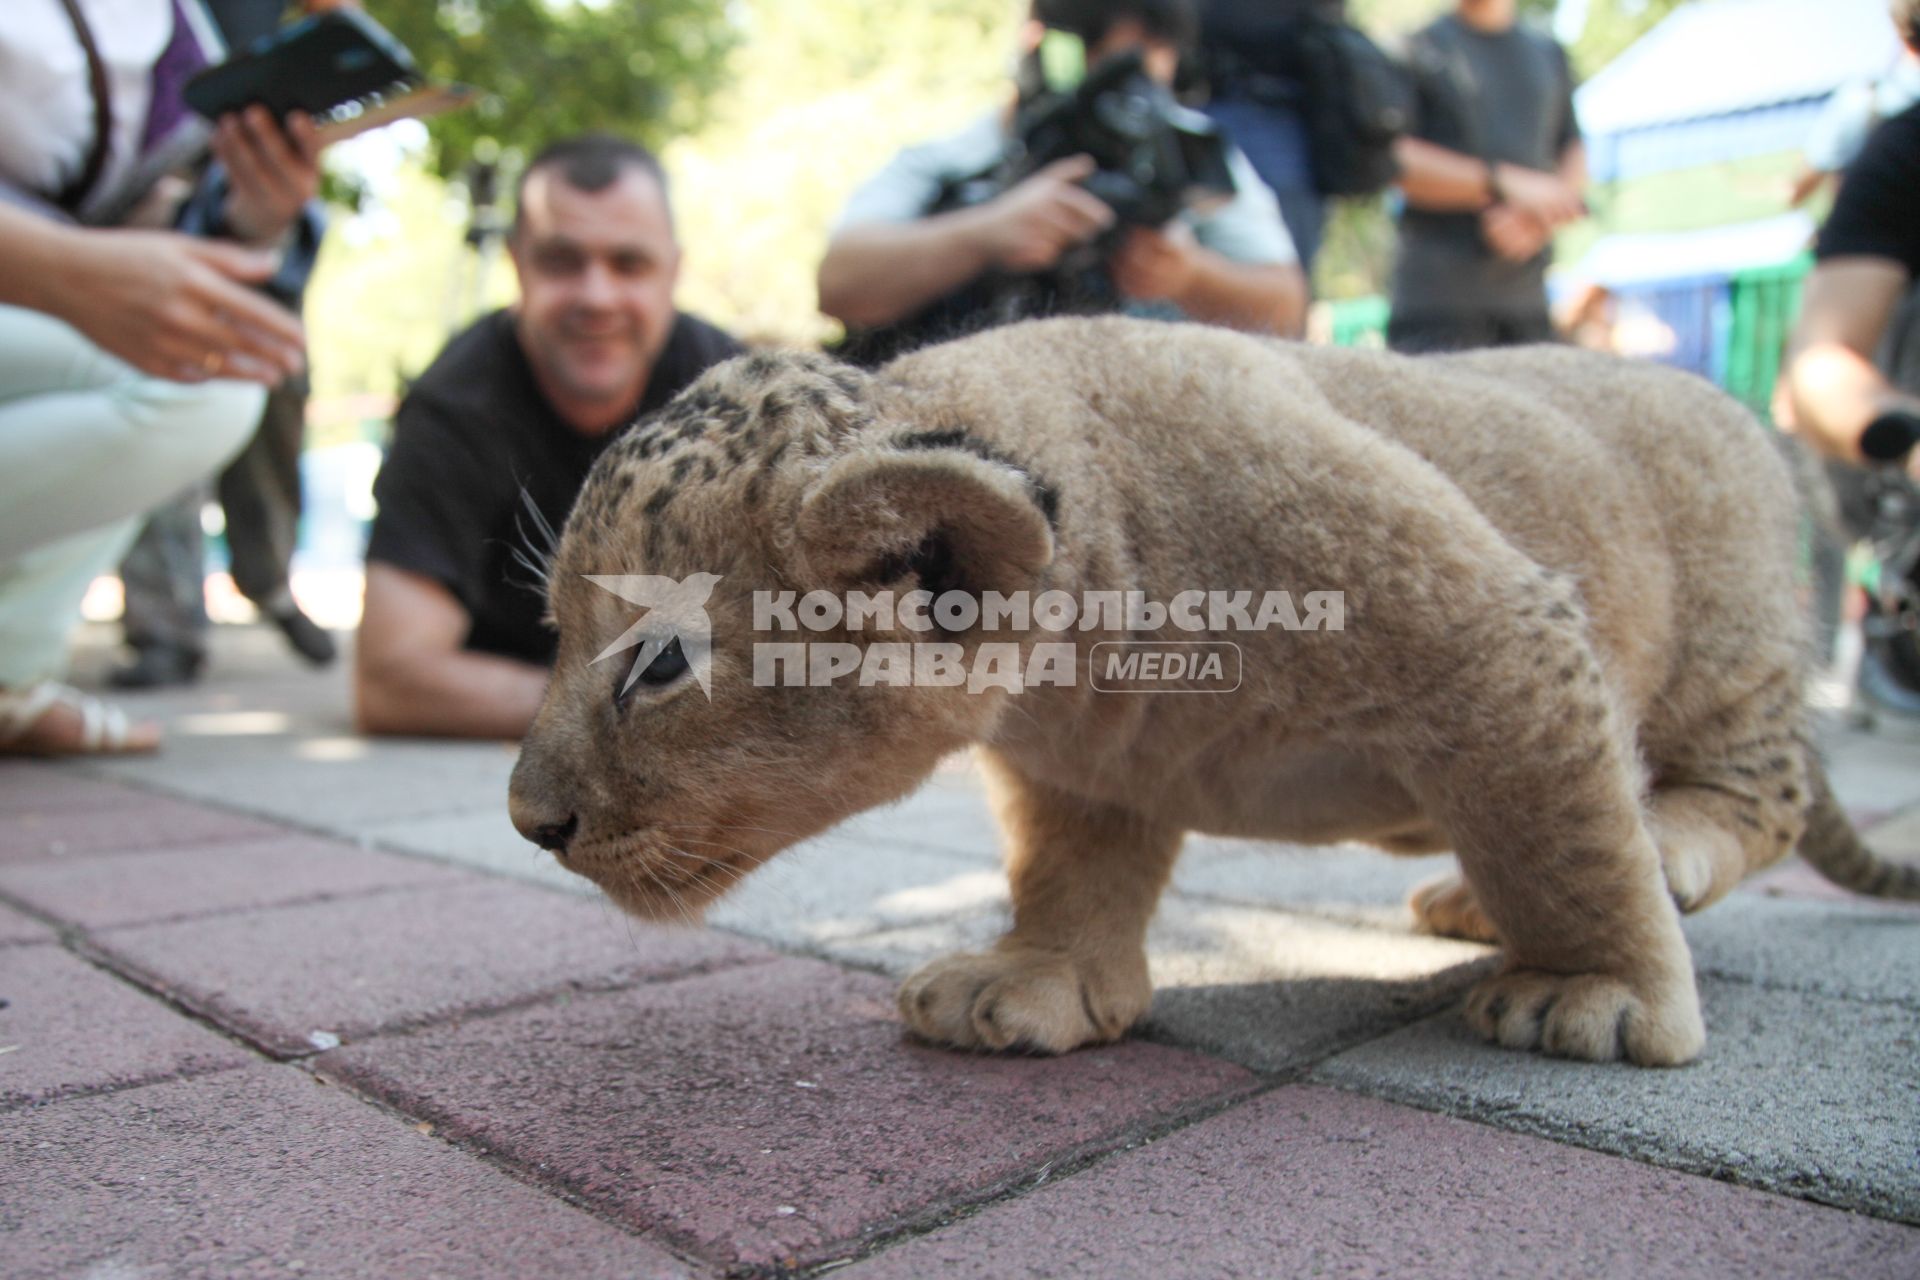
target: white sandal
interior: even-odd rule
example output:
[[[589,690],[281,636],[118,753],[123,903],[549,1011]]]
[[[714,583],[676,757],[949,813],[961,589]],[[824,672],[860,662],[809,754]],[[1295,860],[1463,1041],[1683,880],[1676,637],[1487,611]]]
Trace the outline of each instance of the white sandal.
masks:
[[[132,723],[123,709],[56,681],[44,680],[20,689],[0,688],[0,754],[51,756],[142,753],[152,751],[157,744],[131,742]],[[82,722],[80,738],[76,745],[54,749],[18,750],[12,749],[57,705],[64,705],[77,712]]]

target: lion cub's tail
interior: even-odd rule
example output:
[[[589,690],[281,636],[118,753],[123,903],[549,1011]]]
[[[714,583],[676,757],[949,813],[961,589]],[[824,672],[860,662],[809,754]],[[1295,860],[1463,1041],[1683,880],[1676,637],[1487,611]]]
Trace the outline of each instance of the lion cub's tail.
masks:
[[[1872,852],[1859,837],[1830,788],[1823,765],[1816,754],[1808,752],[1808,778],[1812,799],[1799,852],[1814,868],[1833,883],[1859,893],[1884,898],[1920,900],[1920,867],[1889,862]]]

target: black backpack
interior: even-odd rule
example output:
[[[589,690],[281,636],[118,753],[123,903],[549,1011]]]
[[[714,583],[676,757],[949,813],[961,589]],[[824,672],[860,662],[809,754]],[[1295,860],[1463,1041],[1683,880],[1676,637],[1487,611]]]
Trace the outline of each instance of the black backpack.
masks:
[[[1415,94],[1408,76],[1372,41],[1352,24],[1315,15],[1303,18],[1299,30],[1301,75],[1304,86],[1303,114],[1309,137],[1311,165],[1317,190],[1331,196],[1366,196],[1382,191],[1397,175],[1392,143],[1414,125]]]

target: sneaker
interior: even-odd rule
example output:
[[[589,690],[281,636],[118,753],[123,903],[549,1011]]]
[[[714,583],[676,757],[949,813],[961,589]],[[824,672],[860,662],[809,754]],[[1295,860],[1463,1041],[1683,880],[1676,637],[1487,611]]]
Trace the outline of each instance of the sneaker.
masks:
[[[317,624],[296,606],[291,606],[285,613],[268,614],[269,618],[281,631],[293,649],[310,664],[316,667],[323,667],[334,661],[337,655],[336,645],[328,632]]]

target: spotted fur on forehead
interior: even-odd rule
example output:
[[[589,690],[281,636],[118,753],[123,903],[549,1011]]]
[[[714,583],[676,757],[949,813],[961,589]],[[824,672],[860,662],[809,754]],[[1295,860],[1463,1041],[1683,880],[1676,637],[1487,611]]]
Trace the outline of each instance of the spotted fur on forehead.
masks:
[[[740,500],[750,509],[762,503],[773,472],[794,449],[809,457],[827,456],[841,439],[871,424],[873,415],[865,400],[869,376],[815,354],[764,351],[733,359],[709,371],[666,406],[640,420],[611,445],[593,467],[567,524],[570,535],[596,543],[606,540],[637,502],[639,517],[651,533],[671,539],[677,534],[670,517],[686,493],[726,481],[741,481]]]

